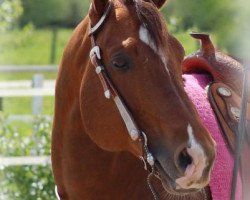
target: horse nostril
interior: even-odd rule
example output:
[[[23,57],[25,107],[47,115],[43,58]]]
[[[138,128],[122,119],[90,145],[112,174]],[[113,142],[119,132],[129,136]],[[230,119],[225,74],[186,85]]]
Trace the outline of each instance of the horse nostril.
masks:
[[[180,171],[185,172],[189,164],[190,165],[192,162],[192,158],[188,153],[186,148],[182,150],[179,154],[177,161],[178,167],[182,170]]]

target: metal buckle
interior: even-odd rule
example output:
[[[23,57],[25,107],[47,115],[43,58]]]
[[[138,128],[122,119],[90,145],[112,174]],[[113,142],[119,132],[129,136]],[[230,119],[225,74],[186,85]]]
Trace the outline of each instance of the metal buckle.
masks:
[[[145,150],[147,163],[153,168],[154,164],[155,164],[155,160],[154,157],[150,151],[149,153],[147,141],[147,137],[145,133],[143,132],[141,132],[144,139],[144,148]]]
[[[90,58],[93,65],[95,65],[95,63],[94,59],[97,58],[99,60],[101,60],[101,54],[100,47],[99,46],[95,46],[91,49],[90,54]]]

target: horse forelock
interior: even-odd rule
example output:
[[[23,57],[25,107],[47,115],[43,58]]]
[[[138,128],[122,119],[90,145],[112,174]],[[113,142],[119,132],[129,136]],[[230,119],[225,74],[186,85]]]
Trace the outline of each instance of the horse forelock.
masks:
[[[144,28],[148,31],[149,35],[149,36],[153,41],[157,50],[165,44],[167,40],[167,32],[165,24],[163,18],[158,10],[158,9],[151,0],[146,1],[144,0],[122,0],[122,3],[126,6],[134,6],[135,8],[136,13],[138,17],[139,21]]]

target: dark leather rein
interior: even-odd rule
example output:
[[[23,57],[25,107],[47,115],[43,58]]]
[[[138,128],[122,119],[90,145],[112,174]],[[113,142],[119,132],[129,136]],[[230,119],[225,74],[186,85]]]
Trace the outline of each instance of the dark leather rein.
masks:
[[[111,10],[113,3],[109,0],[109,3],[103,15],[97,23],[92,27],[90,21],[89,30],[89,35],[91,39],[92,48],[90,52],[90,57],[91,61],[100,80],[104,91],[104,96],[108,99],[113,99],[114,102],[125,124],[129,134],[131,138],[134,142],[139,142],[142,147],[142,154],[139,158],[143,161],[145,170],[149,169],[150,173],[147,180],[149,187],[153,195],[155,200],[159,199],[151,183],[151,179],[155,174],[155,160],[152,154],[148,149],[147,138],[146,134],[140,129],[131,113],[114,85],[108,74],[104,64],[103,65],[102,59],[101,50],[99,46],[97,45],[95,36],[99,32],[106,21]]]

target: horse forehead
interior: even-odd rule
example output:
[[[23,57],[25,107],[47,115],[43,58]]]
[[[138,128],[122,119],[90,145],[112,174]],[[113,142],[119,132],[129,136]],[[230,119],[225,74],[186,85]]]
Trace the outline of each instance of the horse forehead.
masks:
[[[107,29],[106,29],[108,33],[106,35],[108,36],[107,39],[109,41],[107,45],[119,44],[120,45],[121,43],[124,48],[133,46],[137,43],[136,38],[138,38],[139,28],[139,19],[137,15],[132,13],[134,12],[129,8],[127,7],[122,4],[115,5],[114,14],[112,18],[111,16],[111,19],[112,23],[107,24]],[[110,37],[110,35],[114,35],[117,37]]]
[[[132,21],[139,20],[133,17],[135,15],[131,14],[133,13],[131,8],[128,7],[122,4],[117,5],[119,6],[115,6],[115,17],[117,21],[122,21],[126,20],[124,21],[128,20],[132,22]]]

